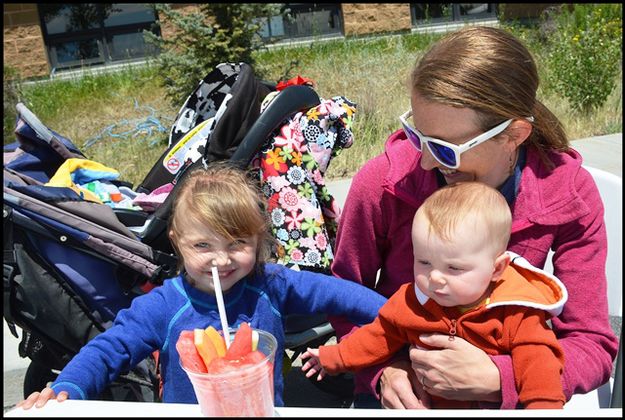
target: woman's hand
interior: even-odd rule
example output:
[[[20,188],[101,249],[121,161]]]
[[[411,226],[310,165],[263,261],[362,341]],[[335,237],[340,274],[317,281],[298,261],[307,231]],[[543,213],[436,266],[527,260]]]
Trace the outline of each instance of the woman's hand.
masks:
[[[27,398],[16,405],[16,407],[20,407],[26,410],[31,408],[34,404],[36,408],[41,408],[46,404],[48,400],[55,399],[55,397],[58,402],[62,402],[68,399],[68,393],[64,391],[60,392],[57,396],[51,388],[47,387],[40,392],[34,392],[27,397]]]
[[[411,367],[410,361],[405,360],[397,361],[385,368],[380,378],[380,394],[381,404],[384,408],[395,409],[425,409],[430,407],[430,400],[429,396],[423,389]]]
[[[437,349],[429,350],[414,346],[410,347],[409,354],[416,377],[422,379],[428,393],[452,400],[501,402],[501,388],[499,370],[485,352],[459,337],[449,340],[449,336],[441,334],[421,335],[422,342]]]

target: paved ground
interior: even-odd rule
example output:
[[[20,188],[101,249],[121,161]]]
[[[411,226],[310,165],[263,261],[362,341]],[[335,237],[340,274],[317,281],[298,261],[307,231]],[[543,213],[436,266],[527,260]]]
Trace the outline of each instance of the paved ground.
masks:
[[[584,158],[586,165],[602,169],[622,177],[622,133],[573,141],[573,147],[579,151]],[[22,383],[24,374],[29,360],[20,358],[17,353],[18,340],[12,336],[4,321],[4,337],[3,352],[4,356],[3,399],[4,413],[22,399]],[[322,392],[300,373],[298,361],[288,375],[286,381],[285,401],[291,406],[344,407],[349,405],[351,401]],[[339,203],[343,203],[347,194],[351,180],[347,179],[330,183],[329,188]],[[614,320],[616,328],[620,331],[620,319]]]
[[[582,155],[584,159],[584,164],[593,167],[598,168],[617,175],[622,178],[622,165],[623,161],[622,140],[622,133],[600,136],[577,140],[572,141],[572,147],[579,151]]]

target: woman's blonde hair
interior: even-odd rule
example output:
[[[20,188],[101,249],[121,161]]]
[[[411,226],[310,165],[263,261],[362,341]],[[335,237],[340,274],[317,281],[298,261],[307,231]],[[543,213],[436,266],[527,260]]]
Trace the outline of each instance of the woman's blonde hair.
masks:
[[[184,265],[183,257],[177,245],[181,234],[180,225],[182,219],[207,226],[216,233],[230,240],[245,237],[258,236],[258,245],[256,255],[256,269],[262,269],[262,264],[269,260],[273,243],[273,238],[270,233],[270,226],[265,203],[260,192],[247,172],[225,162],[216,162],[208,165],[206,169],[200,168],[187,174],[176,189],[169,221],[169,230],[172,234],[171,242],[179,258],[179,268],[182,269]]]
[[[426,199],[422,206],[418,209],[418,213],[423,214],[429,223],[429,230],[444,240],[449,241],[458,225],[467,223],[475,225],[477,229],[484,229],[486,237],[498,254],[504,252],[507,248],[511,232],[511,226],[512,218],[510,209],[503,195],[497,190],[485,184],[478,182],[458,182],[438,189]]]
[[[525,143],[537,150],[541,158],[549,167],[554,167],[547,155],[547,151],[554,150],[563,151],[569,149],[569,141],[562,125],[555,115],[536,99],[539,78],[535,62],[527,48],[520,41],[507,31],[498,28],[477,26],[464,28],[447,35],[433,45],[429,51],[418,61],[412,73],[411,82],[411,89],[426,100],[456,107],[469,108],[477,112],[481,129],[485,131],[507,119],[517,119],[534,116],[533,131]]]

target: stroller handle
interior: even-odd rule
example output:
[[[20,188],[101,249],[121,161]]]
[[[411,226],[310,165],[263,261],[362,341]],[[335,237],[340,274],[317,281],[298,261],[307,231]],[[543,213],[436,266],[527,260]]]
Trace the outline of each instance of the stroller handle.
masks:
[[[22,103],[20,102],[16,104],[16,108],[18,119],[22,121],[35,132],[35,139],[31,135],[21,136],[17,133],[19,125],[16,125],[15,131],[20,147],[27,151],[36,146],[28,145],[31,142],[44,142],[50,152],[52,152],[61,162],[67,159],[74,158],[86,158],[69,140],[64,138],[51,130],[42,123],[39,118]]]
[[[319,96],[312,88],[302,85],[294,85],[286,88],[278,94],[252,126],[230,159],[231,162],[243,168],[247,167],[254,156],[266,141],[268,136],[289,116],[295,112],[313,107],[320,104]],[[172,204],[172,194],[170,194],[151,216],[141,232],[137,232],[144,243],[150,243],[161,235],[165,231]],[[198,161],[185,169],[178,181],[182,180],[188,173],[190,168],[199,166],[202,161]]]
[[[16,104],[16,109],[18,113],[28,124],[36,133],[40,137],[48,143],[50,143],[54,137],[51,131],[40,121],[38,117],[29,110],[22,102]]]
[[[303,85],[293,85],[282,90],[259,117],[243,139],[238,147],[230,159],[231,162],[241,165],[242,167],[246,167],[252,158],[259,150],[263,144],[267,140],[267,136],[274,130],[290,115],[298,111],[316,106],[320,104],[320,99],[316,92],[310,87]]]

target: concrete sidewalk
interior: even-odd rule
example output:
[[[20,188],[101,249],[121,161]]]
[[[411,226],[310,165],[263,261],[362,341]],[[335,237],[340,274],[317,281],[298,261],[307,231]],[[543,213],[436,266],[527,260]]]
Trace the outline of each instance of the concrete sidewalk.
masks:
[[[572,141],[572,147],[578,151],[583,157],[584,161],[584,165],[594,167],[614,174],[622,178],[622,165],[623,161],[622,142],[622,133],[613,134],[582,139]]]
[[[621,133],[572,141],[572,146],[582,154],[585,165],[601,169],[622,177],[622,133]],[[5,412],[22,399],[22,382],[29,360],[20,358],[17,351],[18,340],[12,336],[4,321],[4,343],[3,347],[4,361],[4,374],[3,381],[4,385],[3,398]],[[288,378],[291,387],[298,391],[289,394],[291,406],[344,407],[345,401],[322,392],[313,385],[295,367]],[[349,190],[351,179],[332,181],[328,185],[330,191],[342,206]],[[285,392],[285,400],[287,396]]]

